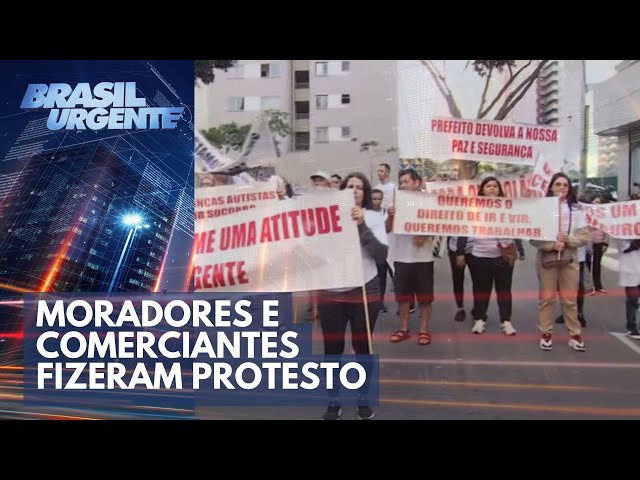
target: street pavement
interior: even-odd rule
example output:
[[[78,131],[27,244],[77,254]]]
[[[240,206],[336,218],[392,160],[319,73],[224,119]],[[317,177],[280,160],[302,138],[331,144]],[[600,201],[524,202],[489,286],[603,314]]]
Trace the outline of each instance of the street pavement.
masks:
[[[486,332],[480,336],[471,333],[471,283],[468,271],[465,286],[466,322],[457,323],[452,319],[456,312],[448,258],[435,259],[435,300],[430,324],[433,340],[430,346],[417,345],[418,311],[411,315],[412,338],[399,344],[389,343],[389,337],[399,326],[393,296],[388,296],[386,313],[381,313],[374,332],[373,349],[380,357],[380,406],[375,409],[377,420],[454,419],[476,420],[507,419],[640,419],[640,342],[625,336],[624,289],[617,286],[617,251],[607,251],[603,265],[603,283],[608,294],[588,295],[585,300],[585,314],[588,325],[583,331],[587,352],[572,351],[567,344],[569,336],[564,325],[555,325],[553,351],[540,351],[537,327],[537,305],[538,283],[535,268],[535,248],[526,245],[526,259],[516,262],[513,285],[513,324],[518,332],[513,338],[500,334],[498,311],[494,295],[491,300]],[[197,410],[198,418],[222,419],[320,419],[324,409],[320,407],[255,408],[208,407]],[[304,295],[298,295],[298,317],[305,321],[310,320]],[[318,324],[314,324],[314,353],[322,353],[321,332]],[[344,408],[343,420],[355,419],[355,409]]]

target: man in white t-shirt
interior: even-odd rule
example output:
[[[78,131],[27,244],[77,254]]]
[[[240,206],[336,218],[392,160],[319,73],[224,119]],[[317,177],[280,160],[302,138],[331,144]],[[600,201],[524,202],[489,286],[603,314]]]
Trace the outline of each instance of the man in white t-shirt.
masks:
[[[390,234],[388,257],[394,259],[394,276],[396,297],[399,305],[400,326],[399,330],[392,334],[390,341],[394,343],[401,342],[410,338],[409,319],[410,304],[415,296],[419,305],[420,323],[418,338],[418,345],[429,345],[431,341],[431,336],[428,330],[428,326],[434,294],[433,295],[434,271],[433,237],[421,235]],[[422,178],[414,169],[406,169],[399,172],[399,183],[402,190],[421,192]],[[395,214],[395,207],[391,206],[388,211],[391,223]]]
[[[381,298],[382,305],[380,310],[383,312],[387,312],[387,310],[384,302],[384,298],[386,290],[387,279],[388,273],[392,273],[388,267],[386,257],[384,261],[377,264],[378,276],[380,282]],[[386,224],[388,213],[386,209],[382,207],[384,196],[383,191],[376,189],[372,189],[372,200],[373,206],[372,211],[378,213],[382,219],[383,224]]]
[[[390,180],[390,174],[391,170],[389,164],[383,163],[377,167],[377,173],[380,183],[372,188],[383,192],[383,199],[382,208],[387,209],[392,206],[395,198],[396,185]]]

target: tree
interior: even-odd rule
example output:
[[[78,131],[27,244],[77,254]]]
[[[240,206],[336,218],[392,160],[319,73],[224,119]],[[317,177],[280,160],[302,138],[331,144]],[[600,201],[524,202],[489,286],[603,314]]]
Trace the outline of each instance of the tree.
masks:
[[[288,120],[289,114],[276,109],[268,109],[263,112],[267,120],[270,131],[274,134],[274,138],[278,147],[278,155],[281,149],[279,147],[281,143],[287,136],[291,134],[291,127]]]
[[[476,117],[478,119],[504,120],[532,86],[543,68],[550,60],[530,60],[518,69],[515,60],[470,60],[466,66],[472,65],[475,73],[485,80]],[[462,118],[462,113],[447,83],[446,78],[438,69],[431,60],[420,60],[434,81],[440,93],[446,101],[450,115],[455,118]],[[461,179],[470,179],[475,177],[478,172],[478,162],[460,160],[459,165],[459,175]],[[509,76],[493,99],[489,101],[487,97],[492,82],[495,78],[494,73],[502,74],[507,69]]]
[[[225,72],[236,64],[237,60],[195,60],[195,80],[200,79],[205,84],[213,83],[215,76],[214,69],[219,69],[225,71]]]
[[[251,124],[239,125],[235,122],[224,124],[202,131],[203,135],[215,146],[226,153],[241,150],[251,129]],[[263,114],[268,122],[268,126],[278,144],[291,133],[291,128],[287,120],[289,114],[275,109],[264,110]]]
[[[240,151],[251,128],[251,124],[239,125],[234,122],[220,125],[201,132],[211,143],[226,154],[232,151]]]

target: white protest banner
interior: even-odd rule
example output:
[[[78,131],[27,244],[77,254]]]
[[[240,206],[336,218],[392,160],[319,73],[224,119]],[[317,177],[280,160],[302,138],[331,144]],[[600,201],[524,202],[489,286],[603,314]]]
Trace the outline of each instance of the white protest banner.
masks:
[[[431,117],[428,123],[428,139],[426,147],[430,151],[419,152],[420,157],[425,157],[437,162],[443,162],[453,159],[505,163],[523,165],[533,165],[538,155],[542,153],[553,154],[559,149],[559,128],[545,125],[536,125],[512,123],[501,121],[490,121],[441,117]]]
[[[529,189],[533,192],[537,192],[537,196],[545,196],[549,187],[549,183],[554,174],[561,171],[562,165],[562,160],[556,156],[553,157],[545,154],[539,155],[534,168],[530,176],[528,183]]]
[[[294,201],[281,201],[271,203],[230,216],[196,221],[194,283],[195,291],[256,292],[289,292],[363,286],[363,272],[360,243],[356,224],[350,216],[354,202],[353,192],[345,190],[320,192],[304,196]]]
[[[598,205],[594,204],[581,204],[585,212],[586,221],[590,226],[600,230],[608,234],[612,237],[622,239],[633,239],[640,238],[640,200],[623,202],[603,204]]]
[[[215,218],[244,211],[255,208],[261,205],[278,201],[277,191],[276,193],[277,186],[275,182],[262,182],[249,184],[207,187],[195,188],[195,219]]]
[[[229,157],[221,152],[213,145],[198,131],[194,129],[194,133],[195,149],[194,147],[196,172],[221,172],[232,168],[240,163],[240,162]]]
[[[398,234],[463,236],[491,238],[516,238],[546,240],[555,240],[558,233],[559,203],[558,197],[525,198],[487,197],[483,196],[471,197],[452,197],[441,195],[431,195],[420,192],[397,191],[396,200],[396,215],[394,221],[393,232]]]
[[[482,178],[471,180],[446,181],[434,182],[425,182],[426,193],[463,197],[464,196],[477,196],[478,191]],[[545,196],[536,190],[530,190],[528,186],[530,181],[523,175],[518,176],[500,177],[499,179],[506,197],[513,198],[519,198],[540,197]]]

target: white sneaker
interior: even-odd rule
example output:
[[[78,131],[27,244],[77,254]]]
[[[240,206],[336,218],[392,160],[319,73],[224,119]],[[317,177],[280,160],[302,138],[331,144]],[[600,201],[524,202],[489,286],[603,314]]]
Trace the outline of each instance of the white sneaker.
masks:
[[[552,350],[552,335],[548,333],[546,333],[541,335],[540,342],[540,348],[543,350]]]
[[[472,333],[476,334],[480,334],[484,332],[486,327],[485,328],[486,322],[482,320],[475,320],[474,325],[472,328]]]
[[[571,349],[578,351],[584,351],[586,350],[584,342],[581,336],[577,335],[573,336],[571,336],[569,341],[568,344]]]
[[[512,336],[516,334],[517,333],[515,329],[510,321],[504,321],[506,322],[502,322],[501,327],[502,332],[506,335],[508,336]]]

